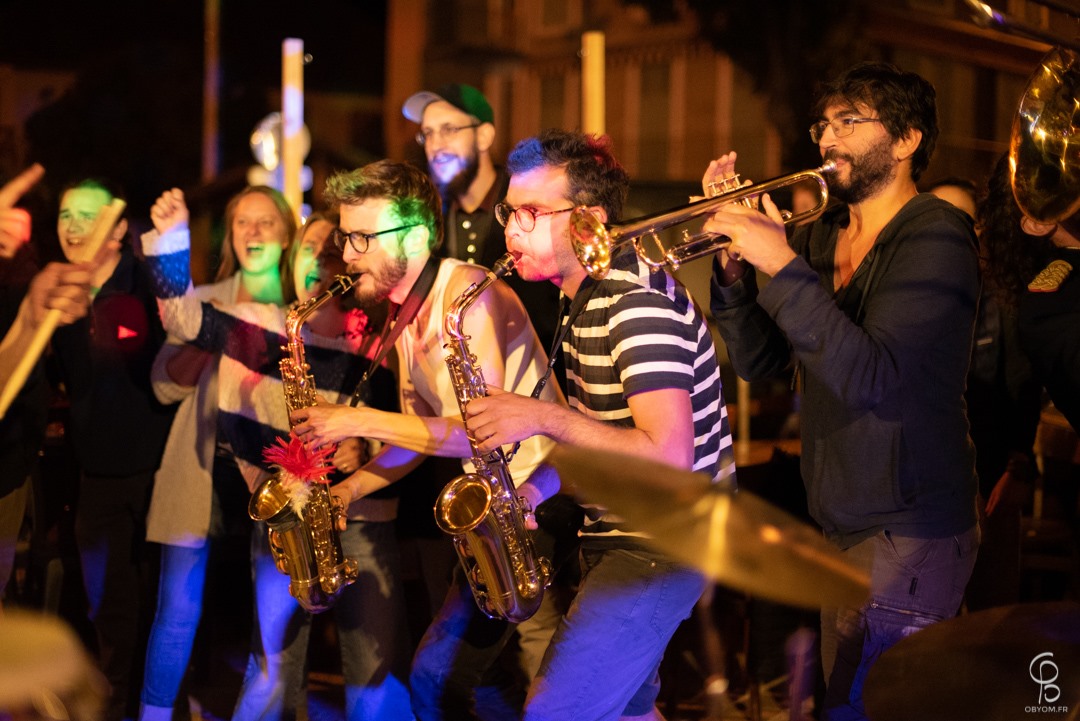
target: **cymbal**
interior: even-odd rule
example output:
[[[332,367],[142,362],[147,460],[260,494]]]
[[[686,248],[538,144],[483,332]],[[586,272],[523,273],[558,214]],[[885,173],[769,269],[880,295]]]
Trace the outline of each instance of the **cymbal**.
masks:
[[[858,606],[867,598],[869,585],[869,572],[852,565],[821,533],[749,492],[721,489],[703,474],[677,469],[668,465],[619,454],[559,444],[544,459],[558,472],[565,489],[592,503],[600,504],[622,517],[633,529],[650,534],[652,544],[672,557],[698,569],[717,582],[775,601],[799,607]]]
[[[958,719],[978,719],[982,721],[1012,721],[1023,718],[1076,719],[1080,713],[1080,604],[1073,601],[1023,604],[993,608],[942,621],[908,636],[883,653],[869,672],[864,689],[864,704],[871,721],[954,721]]]

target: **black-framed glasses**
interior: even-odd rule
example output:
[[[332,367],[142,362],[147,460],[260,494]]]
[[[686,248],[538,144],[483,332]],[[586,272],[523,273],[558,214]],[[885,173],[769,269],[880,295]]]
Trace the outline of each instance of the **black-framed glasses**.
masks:
[[[461,126],[444,125],[437,129],[430,128],[419,131],[415,137],[417,143],[424,147],[433,137],[437,136],[444,142],[450,140],[460,131],[479,127],[481,123],[475,123],[467,125]]]
[[[364,254],[369,251],[372,241],[379,236],[408,229],[421,225],[421,223],[413,223],[389,229],[368,233],[357,231],[346,233],[337,228],[332,231],[332,239],[338,250],[344,251],[346,242],[359,254]]]
[[[501,202],[495,205],[495,216],[500,225],[506,227],[513,216],[522,232],[531,232],[534,228],[538,217],[573,211],[574,207],[548,211],[538,211],[533,208],[526,206],[515,208],[504,202]]]
[[[881,122],[881,118],[875,118],[848,116],[841,116],[829,121],[822,120],[810,126],[809,131],[812,142],[816,144],[820,143],[826,128],[831,127],[836,138],[844,137],[853,134],[856,123]]]

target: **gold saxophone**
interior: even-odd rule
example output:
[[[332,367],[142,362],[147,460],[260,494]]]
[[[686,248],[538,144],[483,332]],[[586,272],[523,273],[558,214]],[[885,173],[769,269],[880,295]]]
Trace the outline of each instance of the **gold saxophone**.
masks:
[[[461,475],[449,482],[440,493],[435,506],[436,522],[443,531],[451,535],[477,605],[486,615],[516,623],[526,620],[537,611],[552,574],[549,559],[537,557],[524,522],[524,515],[531,510],[526,499],[517,496],[508,468],[508,459],[500,449],[482,456],[470,437],[475,472]],[[446,360],[463,418],[469,401],[486,395],[486,385],[476,356],[470,352],[462,326],[465,312],[490,285],[513,270],[514,260],[508,253],[497,261],[485,279],[472,285],[452,303],[444,319]]]
[[[279,472],[261,484],[250,500],[248,511],[251,519],[268,523],[269,546],[278,570],[290,576],[290,592],[307,612],[317,613],[328,609],[336,600],[342,590],[356,580],[359,574],[356,560],[344,558],[337,527],[338,518],[345,513],[341,503],[332,497],[326,483],[313,482],[308,484],[309,494],[301,512],[295,511],[289,487],[282,483]],[[351,276],[338,276],[328,290],[291,309],[285,319],[286,346],[281,346],[285,356],[279,362],[288,412],[316,405],[316,387],[307,363],[301,333],[302,326],[315,311],[335,297],[350,291],[355,281]]]

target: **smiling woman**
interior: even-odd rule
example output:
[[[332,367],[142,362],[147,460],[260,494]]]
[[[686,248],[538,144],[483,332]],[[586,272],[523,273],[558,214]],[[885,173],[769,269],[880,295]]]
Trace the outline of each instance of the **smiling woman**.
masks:
[[[293,281],[298,301],[304,302],[320,292],[320,277],[331,277],[345,272],[340,253],[334,246],[331,240],[338,221],[338,215],[334,213],[325,213],[317,212],[308,217],[304,225],[298,233],[297,241],[290,249],[288,262],[291,269],[289,275]]]
[[[286,251],[297,229],[293,213],[281,192],[267,186],[250,186],[232,198],[226,208],[225,215],[226,232],[222,245],[222,256],[216,279],[219,283],[239,270],[241,285],[238,301],[250,300],[285,305],[296,298],[292,284],[282,281],[289,276],[286,269],[288,258]]]

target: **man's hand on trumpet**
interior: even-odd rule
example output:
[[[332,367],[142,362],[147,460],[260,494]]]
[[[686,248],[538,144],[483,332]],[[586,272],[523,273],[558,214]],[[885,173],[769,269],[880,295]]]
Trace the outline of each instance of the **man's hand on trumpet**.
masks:
[[[703,225],[704,232],[727,236],[730,240],[729,245],[722,251],[720,259],[725,283],[730,283],[742,276],[747,263],[770,276],[774,275],[796,256],[788,244],[783,215],[767,193],[759,199],[763,212],[741,203],[730,203],[721,206]],[[734,168],[737,157],[736,152],[728,152],[710,163],[702,179],[703,189],[707,195],[715,195],[715,188],[731,183],[731,179],[736,177]]]

